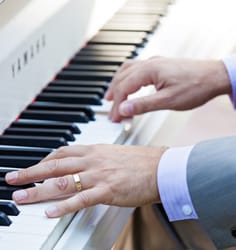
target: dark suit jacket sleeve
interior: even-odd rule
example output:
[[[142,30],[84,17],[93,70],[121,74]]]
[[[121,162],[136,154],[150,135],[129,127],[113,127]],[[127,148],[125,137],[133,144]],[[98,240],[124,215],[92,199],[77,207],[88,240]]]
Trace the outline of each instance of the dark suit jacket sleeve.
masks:
[[[187,181],[192,201],[201,222],[218,248],[216,249],[221,249],[232,246],[236,246],[236,239],[232,234],[233,229],[236,228],[236,136],[227,137],[201,142],[194,147],[190,155],[187,166]]]

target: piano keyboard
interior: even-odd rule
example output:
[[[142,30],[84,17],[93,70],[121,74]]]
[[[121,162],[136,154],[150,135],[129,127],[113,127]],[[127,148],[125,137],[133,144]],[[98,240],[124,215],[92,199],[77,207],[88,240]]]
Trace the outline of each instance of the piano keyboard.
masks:
[[[11,187],[5,183],[4,178],[6,172],[19,168],[25,168],[38,162],[51,152],[59,147],[73,144],[116,143],[124,143],[130,131],[131,125],[129,121],[121,124],[116,124],[109,122],[106,115],[111,106],[103,98],[111,80],[118,68],[125,60],[136,57],[140,55],[158,26],[160,17],[165,14],[169,3],[168,0],[155,1],[151,0],[136,1],[130,0],[101,29],[67,64],[55,77],[52,81],[48,83],[29,105],[20,113],[18,118],[5,129],[0,137],[0,217],[0,235],[1,249],[14,249],[19,245],[21,249],[52,249],[55,245],[75,215],[71,214],[59,219],[47,219],[43,213],[44,209],[49,206],[48,202],[35,205],[15,206],[11,199],[12,191],[23,187]],[[84,228],[91,226],[91,212],[93,208],[79,212],[77,216],[89,214],[88,225],[83,224]],[[98,206],[92,211],[103,215],[107,208],[106,206]],[[76,249],[87,249],[80,244],[81,248],[77,245]],[[93,227],[99,222],[92,221]],[[61,247],[56,248],[63,250],[65,246]],[[68,245],[65,249],[72,249]]]

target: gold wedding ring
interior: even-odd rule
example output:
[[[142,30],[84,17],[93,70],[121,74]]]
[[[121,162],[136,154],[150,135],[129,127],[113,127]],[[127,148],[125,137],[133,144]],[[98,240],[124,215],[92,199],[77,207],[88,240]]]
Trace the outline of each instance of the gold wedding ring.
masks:
[[[73,177],[76,188],[76,189],[79,193],[82,189],[82,184],[81,183],[79,174],[74,174],[72,175]]]

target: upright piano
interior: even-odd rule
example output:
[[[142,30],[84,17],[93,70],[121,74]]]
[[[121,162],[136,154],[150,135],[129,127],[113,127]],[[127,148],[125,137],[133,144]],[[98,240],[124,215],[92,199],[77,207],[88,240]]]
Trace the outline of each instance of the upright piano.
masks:
[[[148,56],[149,47],[155,43],[154,35],[161,19],[166,13],[170,0],[111,1],[107,0],[23,0],[19,1],[7,0],[0,3],[0,87],[0,174],[1,181],[0,194],[0,249],[12,250],[18,247],[25,250],[48,249],[96,249],[103,250],[110,249],[132,212],[133,208],[122,208],[100,205],[86,209],[75,214],[70,214],[58,219],[49,219],[45,217],[44,210],[48,203],[44,203],[12,207],[11,194],[17,187],[8,186],[3,180],[6,172],[19,168],[25,168],[38,162],[50,152],[61,146],[78,143],[83,144],[105,143],[140,144],[144,145],[149,143],[154,133],[161,125],[168,114],[166,110],[153,114],[148,114],[117,124],[111,122],[106,118],[111,105],[102,98],[117,68],[126,60],[130,58],[144,58]]]
[[[62,145],[104,143],[111,143],[146,145],[150,143],[156,131],[163,131],[158,136],[158,142],[172,145],[180,121],[171,120],[172,126],[167,126],[163,129],[169,116],[169,111],[161,111],[145,114],[119,124],[111,123],[107,117],[111,104],[103,100],[103,95],[119,65],[129,58],[146,58],[155,54],[170,56],[204,58],[221,58],[235,51],[236,37],[234,25],[235,21],[235,0],[228,0],[226,5],[224,0],[179,0],[170,6],[170,0],[86,0],[24,0],[18,1],[6,0],[0,2],[0,133],[0,249],[11,250],[17,248],[26,250],[53,249],[59,250],[90,249],[106,250],[111,248],[133,211],[133,208],[124,208],[101,205],[91,207],[59,219],[47,219],[44,214],[44,210],[48,203],[19,206],[15,206],[10,196],[15,187],[7,186],[4,180],[5,173],[13,169],[27,167],[38,162],[49,153]],[[189,249],[195,249],[204,238],[201,234],[196,234],[196,226],[177,222],[172,226]],[[152,89],[142,89],[138,94],[144,94]]]

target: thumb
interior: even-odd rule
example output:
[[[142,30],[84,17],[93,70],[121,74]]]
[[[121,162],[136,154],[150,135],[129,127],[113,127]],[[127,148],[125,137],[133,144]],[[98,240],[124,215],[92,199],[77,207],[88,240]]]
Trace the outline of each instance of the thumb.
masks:
[[[167,108],[167,104],[166,99],[160,92],[160,95],[157,91],[155,94],[143,97],[137,98],[131,100],[127,100],[121,103],[119,107],[119,112],[121,116],[127,117],[131,117],[135,115],[140,114],[147,112],[156,110],[165,109]]]

